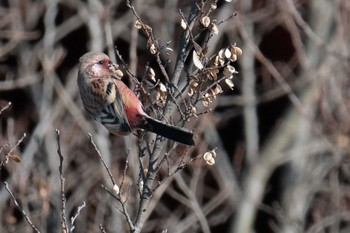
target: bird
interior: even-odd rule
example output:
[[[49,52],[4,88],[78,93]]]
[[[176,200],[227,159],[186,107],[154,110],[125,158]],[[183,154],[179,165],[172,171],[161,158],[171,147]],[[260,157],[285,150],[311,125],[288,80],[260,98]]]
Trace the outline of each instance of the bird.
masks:
[[[110,60],[109,56],[102,52],[96,51],[92,51],[86,53],[80,57],[78,67],[78,75],[77,82],[82,102],[84,107],[91,117],[101,124],[111,133],[115,135],[124,136],[129,134],[138,129],[149,131],[155,133],[164,137],[183,144],[191,146],[195,145],[193,133],[179,127],[167,124],[149,116],[145,111],[141,102],[133,91],[128,87],[124,83],[121,79],[122,74],[116,72],[118,65]]]

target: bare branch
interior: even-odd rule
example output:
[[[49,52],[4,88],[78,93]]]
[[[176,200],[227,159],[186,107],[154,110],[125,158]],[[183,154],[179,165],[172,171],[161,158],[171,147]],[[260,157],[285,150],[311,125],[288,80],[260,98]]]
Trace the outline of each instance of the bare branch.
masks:
[[[59,170],[60,178],[61,190],[60,188],[61,194],[61,212],[62,210],[61,216],[62,220],[61,221],[61,225],[63,233],[68,233],[68,227],[66,215],[66,205],[65,186],[65,179],[63,175],[63,157],[61,153],[60,136],[60,132],[57,128],[56,130],[56,134],[57,134],[56,140],[57,138],[57,144],[58,148],[57,149],[57,153],[59,157]]]
[[[104,167],[108,174],[113,185],[113,186],[116,185],[115,179],[114,178],[107,165],[103,159],[101,154],[99,150],[94,142],[92,138],[92,136],[90,133],[88,134],[90,138],[90,142],[93,146],[99,157],[101,162],[102,162]]]
[[[15,205],[20,211],[22,215],[35,232],[40,233],[40,232],[36,227],[31,221],[28,216],[27,216],[25,212],[20,206],[17,201],[15,196],[10,189],[7,182],[5,180],[4,185],[5,183],[5,187],[9,194],[10,194]]]
[[[78,206],[78,209],[75,215],[71,217],[71,227],[69,232],[73,232],[75,228],[75,221],[79,215],[82,209],[86,207],[86,205],[85,200],[82,205]]]

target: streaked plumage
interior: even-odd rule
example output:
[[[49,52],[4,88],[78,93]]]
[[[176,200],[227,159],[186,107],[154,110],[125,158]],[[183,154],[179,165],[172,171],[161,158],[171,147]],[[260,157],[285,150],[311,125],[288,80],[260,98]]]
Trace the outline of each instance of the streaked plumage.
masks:
[[[127,135],[135,128],[144,129],[153,132],[170,139],[189,145],[194,145],[193,134],[178,127],[167,125],[159,121],[148,116],[144,111],[141,103],[133,91],[128,88],[112,70],[115,66],[106,54],[99,52],[88,52],[81,57],[79,61],[78,85],[82,101],[85,108],[93,118],[102,124],[112,133],[118,135]]]

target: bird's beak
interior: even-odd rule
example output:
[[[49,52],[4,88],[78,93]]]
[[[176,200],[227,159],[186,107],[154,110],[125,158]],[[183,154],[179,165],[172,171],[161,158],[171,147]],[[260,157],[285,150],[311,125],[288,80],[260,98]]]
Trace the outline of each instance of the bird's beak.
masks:
[[[122,78],[123,74],[123,73],[119,68],[119,67],[116,63],[110,62],[109,61],[108,67],[109,69],[112,73],[112,77],[120,80]]]

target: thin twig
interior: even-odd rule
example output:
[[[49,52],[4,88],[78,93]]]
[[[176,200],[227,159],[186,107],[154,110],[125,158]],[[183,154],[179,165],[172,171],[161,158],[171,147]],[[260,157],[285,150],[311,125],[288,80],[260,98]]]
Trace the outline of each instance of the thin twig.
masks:
[[[86,205],[85,200],[82,205],[78,207],[78,209],[75,215],[71,217],[71,225],[70,232],[73,232],[75,228],[75,221],[79,215],[81,211],[85,206],[86,208]]]
[[[0,111],[0,115],[1,115],[3,111],[4,111],[10,107],[12,103],[10,102],[8,102],[8,104],[1,108]]]
[[[137,87],[140,86],[140,83],[134,74],[133,74],[128,65],[124,60],[119,52],[117,45],[116,47],[115,45],[114,50],[116,55],[118,59],[122,64],[121,64],[124,69],[127,73],[128,75],[133,81],[136,85]]]
[[[134,227],[133,223],[128,212],[126,208],[126,206],[125,202],[123,202],[121,197],[121,193],[120,191],[117,195],[119,196],[115,196],[115,194],[110,191],[102,184],[101,187],[110,195],[119,202],[122,208],[121,210],[118,206],[115,206],[125,217],[132,232],[134,228]]]
[[[65,187],[65,179],[63,175],[63,157],[61,153],[60,138],[60,131],[57,129],[56,128],[57,140],[58,147],[57,151],[59,158],[59,171],[60,175],[61,191],[61,209],[62,213],[61,214],[62,220],[61,224],[63,233],[67,233],[68,231],[68,227],[66,215],[66,204]]]
[[[0,151],[0,156],[2,152],[6,147],[10,146],[10,144],[11,143],[7,142],[5,144],[1,146]]]
[[[122,210],[121,210],[118,208],[124,216],[125,216],[131,230],[132,228],[133,230],[133,223],[128,212],[126,208],[126,201],[128,200],[122,201],[122,199],[121,194],[123,189],[125,176],[126,176],[126,172],[128,167],[128,160],[126,160],[126,163],[124,168],[122,181],[120,187],[120,191],[116,194],[119,196],[116,196],[111,192],[103,185],[101,185],[101,187],[116,199],[121,204],[122,208]],[[92,138],[92,136],[89,132],[90,141],[98,155],[102,163],[110,178],[113,185],[113,187],[117,185],[113,176],[110,170],[102,157],[102,156],[99,150],[94,142]]]
[[[152,190],[152,192],[154,192],[164,183],[165,183],[168,179],[169,178],[174,175],[178,172],[182,170],[199,158],[203,157],[200,155],[197,156],[193,158],[186,162],[184,162],[185,157],[187,156],[190,148],[188,148],[184,155],[182,157],[177,167],[174,171],[170,173],[170,169],[168,164],[168,173],[162,180],[158,182]],[[165,160],[166,161],[168,162],[167,157],[164,156],[163,159],[162,164]],[[161,164],[159,164],[159,168],[157,169],[160,169]]]
[[[7,152],[4,159],[0,161],[0,172],[5,163],[7,163],[9,158],[11,158],[12,154],[12,153],[22,142],[26,136],[26,133],[23,134],[23,135],[17,142],[10,150],[8,153]],[[8,142],[4,144],[5,145],[0,148],[0,154],[4,148],[10,145]]]
[[[24,139],[26,137],[26,133],[23,134],[23,135],[17,142],[14,146],[12,149],[11,147],[11,149],[6,155],[6,157],[11,156],[11,154],[20,144]]]
[[[127,169],[128,171],[128,163],[129,165],[128,159],[126,159],[124,168],[123,173],[122,179],[120,185],[120,189],[123,190],[125,180]]]
[[[99,230],[100,229],[102,233],[106,233],[106,232],[102,224],[100,224],[99,226]]]
[[[174,85],[178,85],[180,77],[185,65],[185,60],[186,62],[189,53],[193,46],[189,46],[189,42],[191,37],[192,37],[191,31],[194,25],[196,19],[199,13],[199,11],[195,5],[197,5],[194,3],[191,8],[190,15],[189,13],[189,18],[186,22],[186,19],[185,21],[187,25],[187,29],[184,33],[181,39],[179,49],[180,52],[177,57],[174,71],[172,75],[172,80],[171,80]],[[180,16],[182,14],[181,10],[180,12]]]
[[[110,171],[110,170],[102,157],[102,156],[98,148],[97,149],[97,145],[94,142],[91,134],[90,133],[88,134],[90,138],[90,142],[94,147],[94,148],[98,155],[100,159],[100,160],[102,163],[108,174],[113,185],[113,186],[116,185],[115,179],[114,178],[111,172]]]
[[[186,117],[184,113],[182,111],[180,106],[177,102],[175,97],[172,93],[172,91],[169,91],[169,95],[173,101],[173,102],[176,106],[178,111],[181,116],[181,119],[184,121]],[[187,109],[186,107],[186,103],[184,99],[182,98],[183,102],[185,106],[185,109]],[[181,92],[179,95],[180,96],[182,97]]]
[[[162,62],[160,55],[161,47],[165,47],[164,48],[167,46],[160,46],[158,41],[153,34],[152,28],[149,26],[143,23],[142,19],[140,17],[136,11],[134,7],[130,2],[131,1],[127,1],[126,4],[131,10],[138,21],[141,25],[149,40],[153,43],[156,48],[156,53],[155,53],[158,66],[159,66],[161,72],[168,83],[170,82],[170,80],[165,68],[165,67]]]
[[[28,216],[27,216],[25,212],[20,206],[17,201],[15,196],[10,189],[7,182],[5,180],[4,184],[5,182],[5,187],[9,194],[10,194],[15,205],[20,211],[22,215],[35,232],[40,233],[40,232],[36,227],[31,221]]]
[[[101,183],[101,188],[104,190],[115,199],[119,201],[119,196],[117,196],[112,192],[108,189],[107,188],[107,187],[102,184]],[[119,209],[118,209],[121,213],[123,211]]]

